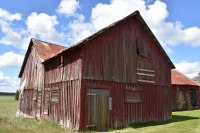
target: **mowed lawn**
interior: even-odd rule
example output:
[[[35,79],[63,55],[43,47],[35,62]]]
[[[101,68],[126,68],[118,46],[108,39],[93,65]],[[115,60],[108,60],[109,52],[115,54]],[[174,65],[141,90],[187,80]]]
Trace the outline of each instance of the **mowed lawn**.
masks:
[[[0,96],[0,133],[9,132],[17,133],[26,132],[31,132],[36,133],[34,132],[43,133],[59,133],[68,132],[72,132],[74,131],[64,128],[60,127],[59,125],[55,123],[51,123],[50,121],[41,121],[37,119],[33,119],[27,118],[18,117],[16,118],[17,107],[18,105],[18,101],[13,100],[15,96]],[[138,123],[126,126],[122,128],[116,129],[111,129],[107,132],[119,132],[117,133],[124,132],[130,132],[130,133],[134,132],[147,133],[145,132],[152,133],[160,132],[165,133],[171,133],[169,132],[180,133],[188,132],[195,133],[200,133],[200,110],[191,110],[189,111],[185,111],[173,112],[173,118],[174,119],[163,122],[158,122]]]

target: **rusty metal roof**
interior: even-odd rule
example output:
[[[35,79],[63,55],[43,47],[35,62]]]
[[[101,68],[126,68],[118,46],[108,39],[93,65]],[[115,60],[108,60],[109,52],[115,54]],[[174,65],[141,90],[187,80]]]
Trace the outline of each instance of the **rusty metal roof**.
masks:
[[[140,14],[140,12],[138,11],[136,11],[134,12],[120,20],[117,21],[111,24],[106,27],[103,28],[95,33],[84,39],[66,48],[62,50],[56,54],[51,56],[50,57],[45,59],[43,62],[47,61],[48,60],[69,50],[71,50],[84,44],[88,41],[95,37],[96,36],[102,33],[113,26],[126,19],[133,16],[136,16],[141,24],[142,24],[144,28],[155,43],[158,47],[159,49],[163,54],[167,60],[173,70],[175,67],[174,65],[164,50],[161,45],[152,32]]]
[[[28,49],[25,55],[25,56],[20,72],[18,77],[20,78],[21,77],[26,63],[28,59],[28,56],[31,51],[31,48],[34,47],[35,47],[36,51],[38,54],[39,60],[42,62],[46,59],[52,56],[53,56],[60,51],[66,48],[66,47],[58,45],[43,41],[35,39],[32,38],[29,44]]]
[[[174,69],[172,70],[171,71],[171,78],[172,84],[181,85],[189,85],[200,86],[200,84],[199,84],[196,82],[192,80],[183,74],[178,71]]]
[[[51,43],[45,42],[40,40],[32,39],[34,45],[39,56],[40,61],[42,62],[46,59],[54,55],[60,51],[66,48],[66,47],[58,45],[53,44]]]

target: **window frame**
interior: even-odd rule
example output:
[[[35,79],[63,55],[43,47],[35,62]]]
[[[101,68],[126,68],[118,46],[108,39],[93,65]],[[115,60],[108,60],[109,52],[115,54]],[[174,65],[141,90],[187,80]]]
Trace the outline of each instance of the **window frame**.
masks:
[[[142,103],[143,101],[143,90],[141,89],[135,89],[135,87],[133,88],[125,88],[124,102],[127,103]],[[138,101],[139,100],[127,101],[127,95],[128,91],[132,91],[134,93],[140,93],[140,100]]]
[[[58,102],[59,100],[59,91],[58,87],[54,87],[54,88],[50,90],[50,101],[53,102]],[[55,92],[57,91],[58,95],[58,96],[57,100],[52,100],[52,93]]]

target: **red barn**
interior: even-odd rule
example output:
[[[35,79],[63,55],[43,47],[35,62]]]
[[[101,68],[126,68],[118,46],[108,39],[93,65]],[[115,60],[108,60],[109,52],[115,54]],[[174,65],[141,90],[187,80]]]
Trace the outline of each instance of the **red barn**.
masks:
[[[19,108],[23,112],[33,116],[37,108],[31,107],[27,113],[25,109],[36,104],[33,102],[37,102],[38,107],[40,108],[38,117],[47,118],[54,122],[57,122],[66,127],[78,130],[107,130],[108,128],[119,127],[133,123],[153,121],[164,121],[172,118],[171,107],[171,69],[175,67],[150,29],[143,19],[138,10],[122,19],[98,31],[92,35],[71,46],[66,48],[42,61],[40,76],[33,81],[33,69],[36,69],[35,64],[31,69],[29,66],[29,59],[34,48],[31,49],[26,56],[19,77],[22,77],[21,86],[25,78],[31,82],[42,82],[40,86],[25,87],[24,96],[21,102],[26,104],[19,104]],[[30,74],[28,78],[26,71]],[[24,67],[28,69],[23,71]]]
[[[200,98],[199,88],[200,84],[197,83],[189,78],[183,74],[176,70],[171,70],[172,89],[172,109],[174,109],[175,105],[176,96],[177,92],[177,88],[178,88],[180,92],[181,91],[185,98],[186,100],[186,96],[187,94],[190,95],[191,102],[191,106],[194,108],[199,108]]]

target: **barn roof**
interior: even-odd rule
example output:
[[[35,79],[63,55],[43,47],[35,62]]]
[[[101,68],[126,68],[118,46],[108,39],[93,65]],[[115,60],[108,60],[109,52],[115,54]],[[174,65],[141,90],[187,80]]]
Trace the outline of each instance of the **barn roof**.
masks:
[[[200,86],[200,84],[197,83],[189,78],[183,74],[176,70],[171,70],[171,78],[172,84],[177,85],[189,85]]]
[[[25,55],[25,56],[20,72],[18,77],[20,78],[21,77],[26,63],[28,59],[29,53],[31,52],[31,48],[34,47],[35,47],[36,51],[38,54],[39,60],[42,62],[46,59],[54,55],[60,51],[66,48],[66,47],[58,45],[43,41],[35,39],[32,38],[29,44],[28,49]]]
[[[147,33],[148,33],[158,47],[159,49],[163,54],[167,60],[173,70],[175,67],[174,65],[164,50],[159,42],[150,29],[140,14],[139,11],[136,11],[134,12],[120,20],[117,21],[111,24],[106,27],[103,28],[95,33],[84,39],[64,49],[59,52],[58,53],[51,56],[47,58],[42,62],[44,62],[61,54],[68,51],[78,47],[84,44],[96,36],[102,33],[108,29],[114,26],[120,22],[125,20],[133,16],[136,16],[141,24],[142,24]]]

